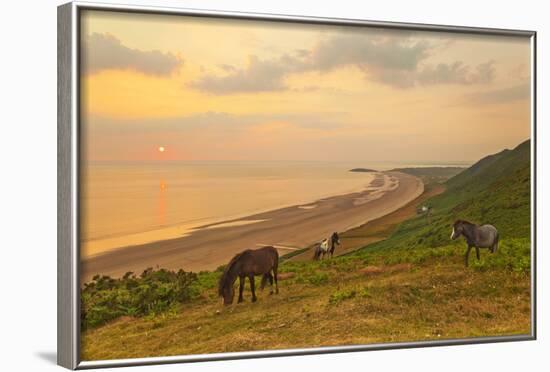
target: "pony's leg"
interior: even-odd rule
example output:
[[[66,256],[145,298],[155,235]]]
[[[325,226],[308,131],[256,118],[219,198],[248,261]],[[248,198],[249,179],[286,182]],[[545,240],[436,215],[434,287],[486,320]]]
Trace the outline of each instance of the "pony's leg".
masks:
[[[269,282],[271,287],[270,289],[270,293],[272,293],[272,288],[273,280],[272,276],[270,272],[269,272],[262,275],[262,279],[260,287],[261,290],[263,291],[267,282]]]
[[[245,283],[245,279],[244,276],[239,276],[239,294],[238,303],[244,302],[243,301],[243,292]]]
[[[273,270],[274,278],[275,283],[276,291],[275,293],[277,294],[279,293],[278,284],[277,272],[278,270],[276,266]]]
[[[263,291],[267,282],[273,280],[270,278],[271,274],[269,273],[267,273],[262,275],[262,278],[260,286],[260,290],[262,290]]]
[[[471,247],[469,244],[465,255],[465,266],[468,267],[468,261],[471,248]]]
[[[476,255],[478,262],[480,259],[480,249],[477,247],[475,247],[476,251]]]
[[[252,295],[252,302],[256,302],[257,298],[256,299],[255,288],[255,284],[254,279],[255,279],[253,274],[248,275],[250,283]]]
[[[273,288],[273,284],[274,280],[273,276],[270,271],[270,273],[266,274],[269,276],[270,286],[270,295],[272,295],[274,293]]]

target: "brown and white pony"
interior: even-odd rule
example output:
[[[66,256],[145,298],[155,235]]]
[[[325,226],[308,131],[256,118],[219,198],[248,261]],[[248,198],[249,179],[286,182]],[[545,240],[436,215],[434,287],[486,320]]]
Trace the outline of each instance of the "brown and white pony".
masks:
[[[330,254],[330,257],[334,257],[333,256],[336,246],[341,244],[339,236],[337,232],[334,232],[329,239],[324,239],[319,243],[317,243],[314,249],[314,259],[317,260],[324,258],[325,254]]]

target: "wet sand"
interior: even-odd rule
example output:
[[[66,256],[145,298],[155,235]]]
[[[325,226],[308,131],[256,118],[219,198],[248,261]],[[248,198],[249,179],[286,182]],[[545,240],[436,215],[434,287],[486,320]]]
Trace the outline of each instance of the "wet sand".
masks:
[[[265,245],[274,245],[282,256],[296,249],[305,248],[327,236],[334,231],[346,231],[396,211],[421,195],[424,190],[424,186],[421,180],[414,176],[398,172],[379,172],[369,187],[364,191],[322,199],[314,203],[283,208],[253,215],[240,219],[204,226],[183,237],[139,245],[126,247],[88,258],[81,263],[81,281],[88,281],[96,274],[108,275],[118,277],[129,271],[139,273],[149,267],[191,271],[212,270],[228,262],[234,254],[248,248],[255,248]]]

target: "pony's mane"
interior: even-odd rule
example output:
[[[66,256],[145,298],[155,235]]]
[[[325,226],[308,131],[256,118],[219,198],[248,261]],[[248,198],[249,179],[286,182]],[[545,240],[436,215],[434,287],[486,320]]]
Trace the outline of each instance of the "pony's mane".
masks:
[[[249,251],[247,250],[244,251],[239,253],[234,256],[226,266],[221,277],[220,276],[218,291],[219,296],[223,296],[223,288],[225,287],[226,283],[228,280],[228,275],[231,269],[242,256],[244,254]]]
[[[467,225],[471,225],[471,226],[475,225],[475,224],[468,221],[459,219],[460,220],[456,220],[454,225],[455,225],[459,223]]]

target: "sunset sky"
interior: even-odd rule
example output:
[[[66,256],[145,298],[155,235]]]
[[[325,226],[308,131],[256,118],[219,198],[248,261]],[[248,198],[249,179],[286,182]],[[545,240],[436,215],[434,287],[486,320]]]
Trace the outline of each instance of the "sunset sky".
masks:
[[[528,38],[520,38],[282,23],[93,11],[85,11],[82,16],[81,117],[84,158],[89,161],[219,160],[422,161],[471,161],[504,148],[513,147],[530,136],[530,42]]]

